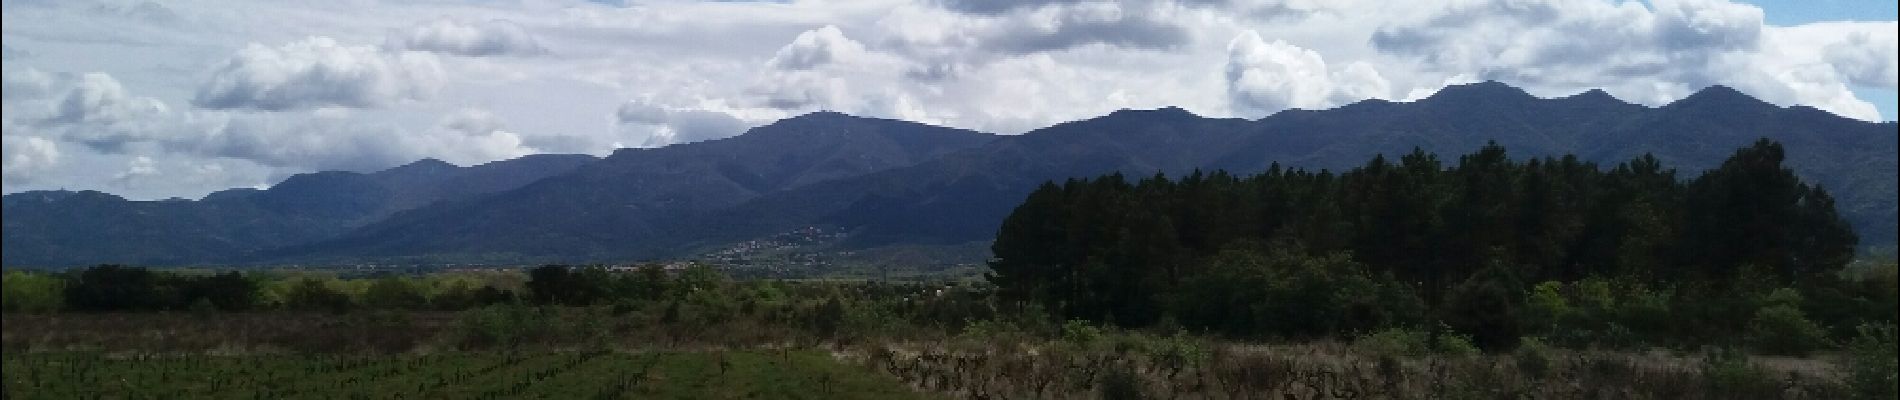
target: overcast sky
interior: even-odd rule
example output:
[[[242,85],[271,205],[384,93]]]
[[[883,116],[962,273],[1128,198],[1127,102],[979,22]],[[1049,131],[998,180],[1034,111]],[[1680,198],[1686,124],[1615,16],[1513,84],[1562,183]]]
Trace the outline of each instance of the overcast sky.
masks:
[[[1896,11],[1892,0],[1724,1],[1481,0],[1477,1],[1298,0],[1008,0],[721,2],[657,1],[265,2],[267,1],[4,1],[4,118],[4,190],[95,189],[136,199],[195,198],[221,188],[266,186],[294,173],[322,170],[375,171],[429,156],[466,166],[533,153],[608,153],[619,147],[650,147],[730,136],[772,120],[822,109],[1010,134],[1125,108],[1180,106],[1202,115],[1257,118],[1290,108],[1323,109],[1369,98],[1411,101],[1454,83],[1496,79],[1548,98],[1599,87],[1628,102],[1659,106],[1713,84],[1726,85],[1779,105],[1807,105],[1862,120],[1893,120],[1896,100]]]

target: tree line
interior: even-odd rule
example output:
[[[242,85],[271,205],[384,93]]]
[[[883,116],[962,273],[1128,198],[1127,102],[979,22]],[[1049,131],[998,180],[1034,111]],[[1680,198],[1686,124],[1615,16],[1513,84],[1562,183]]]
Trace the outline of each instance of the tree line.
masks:
[[[1751,342],[1795,335],[1801,349],[1821,346],[1830,338],[1850,337],[1859,324],[1895,320],[1894,279],[1848,280],[1839,274],[1853,258],[1858,237],[1838,214],[1827,189],[1805,183],[1785,165],[1783,146],[1765,139],[1740,149],[1717,168],[1685,181],[1650,154],[1606,168],[1570,155],[1514,161],[1495,143],[1448,162],[1417,149],[1392,161],[1382,155],[1344,172],[1273,167],[1251,176],[1199,171],[1174,179],[1159,174],[1134,181],[1121,174],[1041,184],[1003,223],[994,244],[988,279],[1011,305],[1043,309],[1062,318],[1084,319],[1128,327],[1177,326],[1238,337],[1291,339],[1358,335],[1388,329],[1461,332],[1486,348],[1507,348],[1526,336],[1544,336],[1579,345],[1716,343],[1738,339],[1734,332],[1758,332]]]
[[[9,313],[192,312],[239,312],[274,311],[345,313],[360,311],[470,311],[468,317],[478,325],[525,325],[495,321],[522,321],[528,309],[598,308],[618,316],[648,314],[661,323],[692,327],[740,321],[797,327],[819,335],[891,333],[903,326],[930,327],[932,331],[959,330],[967,323],[996,317],[988,289],[952,283],[887,284],[839,281],[734,280],[718,270],[700,264],[673,271],[651,264],[628,270],[610,270],[603,266],[545,265],[528,269],[479,273],[446,272],[414,276],[397,275],[343,279],[319,275],[291,275],[268,271],[208,273],[203,271],[159,270],[120,265],[102,265],[56,273],[13,271],[4,273],[4,311]]]

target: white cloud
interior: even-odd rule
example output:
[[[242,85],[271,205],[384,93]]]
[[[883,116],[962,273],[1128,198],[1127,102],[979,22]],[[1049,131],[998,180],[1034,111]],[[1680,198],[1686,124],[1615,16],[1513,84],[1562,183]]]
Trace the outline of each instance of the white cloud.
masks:
[[[474,109],[463,109],[443,117],[436,126],[418,135],[409,136],[419,153],[429,153],[448,162],[463,165],[472,165],[497,160],[514,158],[538,152],[525,145],[519,134],[505,130],[501,121],[488,112]]]
[[[821,28],[801,33],[789,44],[779,50],[767,64],[776,68],[790,70],[802,70],[809,69],[838,60],[848,60],[864,57],[865,49],[862,44],[844,36],[841,30],[833,25],[827,25]]]
[[[1266,42],[1254,31],[1248,31],[1233,39],[1229,46],[1229,58],[1225,71],[1233,108],[1240,114],[1256,117],[1291,108],[1313,109],[1327,108],[1362,99],[1390,97],[1389,84],[1370,64],[1356,62],[1334,72],[1317,52],[1280,41]]]
[[[153,159],[147,156],[136,156],[127,163],[126,169],[114,176],[113,181],[118,185],[122,187],[131,187],[142,183],[147,180],[160,177],[162,174],[154,164]]]
[[[1882,118],[1862,94],[1896,90],[1895,22],[1830,22],[1776,27],[1755,7],[1719,0],[1459,0],[1422,2],[1290,0],[873,0],[842,2],[632,2],[620,7],[570,2],[238,3],[132,2],[9,3],[0,14],[6,29],[3,115],[9,154],[22,169],[8,168],[8,191],[65,186],[167,196],[264,183],[291,173],[322,169],[372,170],[431,156],[464,164],[529,152],[605,153],[622,146],[655,146],[729,136],[755,124],[822,109],[1010,134],[1125,108],[1181,106],[1201,115],[1254,117],[1286,108],[1326,108],[1368,98],[1414,99],[1456,82],[1499,79],[1540,96],[1567,95],[1598,87],[1628,101],[1659,106],[1712,84],[1728,85],[1778,105],[1809,105],[1863,120]],[[136,187],[119,189],[112,180],[140,155],[165,175]],[[40,147],[58,151],[57,163],[35,155]]]
[[[31,183],[37,179],[37,174],[60,163],[61,154],[55,142],[44,138],[33,136],[17,136],[9,134],[0,137],[0,167],[0,177],[4,177],[4,183],[0,185],[10,189],[20,185]]]
[[[638,100],[623,103],[615,115],[623,136],[628,140],[636,140],[640,143],[639,147],[659,147],[674,144],[687,143],[736,136],[751,126],[726,112],[698,109],[669,109]],[[621,146],[628,142],[623,141],[615,146]]]
[[[1847,25],[1837,29],[1854,31],[1829,36],[1836,40],[1824,47],[1824,60],[1839,72],[1853,84],[1890,89],[1900,89],[1900,56],[1900,24],[1889,22],[1887,23],[1859,24]]]
[[[36,99],[51,93],[54,81],[52,76],[35,68],[29,67],[22,68],[9,68],[4,71],[3,85],[0,89],[0,95],[9,100],[18,99]]]
[[[43,114],[33,126],[44,131],[42,133],[105,151],[121,151],[131,142],[154,139],[163,133],[160,127],[173,112],[161,101],[153,98],[128,95],[120,82],[110,75],[102,73],[86,73],[74,81],[57,84],[66,88],[65,94],[52,98],[20,100]]]
[[[519,25],[509,20],[495,20],[471,23],[445,18],[440,18],[393,33],[387,41],[386,47],[398,50],[414,50],[466,56],[524,55],[540,55],[548,52],[537,39]]]
[[[1893,24],[1834,24],[1786,28],[1765,25],[1762,11],[1757,7],[1717,0],[1654,1],[1652,10],[1642,3],[1565,0],[1490,0],[1463,3],[1380,26],[1371,39],[1377,50],[1414,59],[1427,70],[1447,76],[1464,75],[1525,86],[1534,93],[1573,93],[1588,88],[1602,88],[1622,99],[1655,106],[1679,99],[1709,85],[1728,85],[1769,102],[1784,105],[1805,104],[1857,119],[1876,120],[1881,117],[1871,104],[1854,96],[1847,84],[1878,86],[1891,76],[1893,42],[1864,27],[1874,25],[1892,30]]]
[[[215,109],[250,109],[274,111],[332,106],[362,108],[382,107],[406,100],[428,100],[439,88],[444,80],[441,64],[429,53],[405,51],[389,52],[371,46],[345,45],[327,37],[312,37],[277,47],[251,44],[216,68],[210,80],[199,87],[192,102],[201,107]]]
[[[53,114],[46,119],[47,123],[64,124],[95,124],[110,125],[124,123],[149,116],[167,114],[170,110],[161,101],[150,98],[137,98],[126,95],[122,85],[111,76],[103,73],[89,73],[84,75],[58,104]]]

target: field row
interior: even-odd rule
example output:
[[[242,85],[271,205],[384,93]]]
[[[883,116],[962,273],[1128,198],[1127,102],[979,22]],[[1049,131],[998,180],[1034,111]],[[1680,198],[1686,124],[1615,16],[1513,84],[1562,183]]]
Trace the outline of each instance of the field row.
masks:
[[[188,398],[257,399],[308,398],[341,399],[396,398],[469,399],[522,398],[601,399],[626,398],[859,398],[892,399],[921,397],[893,378],[837,362],[826,353],[815,351],[740,351],[631,353],[596,351],[592,352],[542,352],[531,354],[485,353],[454,353],[405,356],[190,355],[186,356],[122,356],[93,353],[8,354],[4,358],[5,394],[8,399],[141,399]]]

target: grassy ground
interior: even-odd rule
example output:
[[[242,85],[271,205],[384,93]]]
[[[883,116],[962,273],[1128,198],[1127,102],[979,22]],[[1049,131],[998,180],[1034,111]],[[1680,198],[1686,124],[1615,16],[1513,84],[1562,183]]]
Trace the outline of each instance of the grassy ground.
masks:
[[[928,398],[891,377],[839,362],[828,352],[809,350],[758,350],[748,351],[650,352],[635,353],[602,351],[581,352],[491,353],[461,352],[420,355],[373,356],[269,355],[134,355],[81,352],[6,354],[3,362],[6,399],[177,398],[421,398],[446,399],[529,398],[589,399],[635,398],[648,399],[897,399]]]

